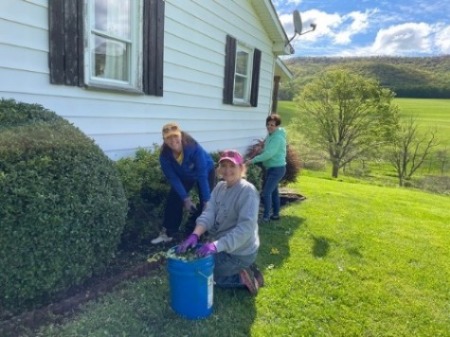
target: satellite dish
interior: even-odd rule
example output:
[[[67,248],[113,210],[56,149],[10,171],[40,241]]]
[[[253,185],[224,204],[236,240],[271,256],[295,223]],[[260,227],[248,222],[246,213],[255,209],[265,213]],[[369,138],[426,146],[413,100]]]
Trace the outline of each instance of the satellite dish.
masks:
[[[302,20],[300,14],[298,10],[294,10],[293,15],[294,35],[288,42],[288,44],[298,35],[303,35],[307,33],[311,32],[315,30],[317,25],[315,23],[311,23],[310,25],[311,29],[307,31],[303,31],[303,27]]]
[[[294,29],[295,33],[300,35],[302,31],[303,27],[301,18],[300,14],[298,10],[295,10],[293,13],[293,19]]]

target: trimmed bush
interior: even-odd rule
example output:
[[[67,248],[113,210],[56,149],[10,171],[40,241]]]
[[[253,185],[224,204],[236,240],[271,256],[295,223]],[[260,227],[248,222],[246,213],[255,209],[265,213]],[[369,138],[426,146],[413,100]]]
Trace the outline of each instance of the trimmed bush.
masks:
[[[0,298],[3,306],[12,312],[46,303],[57,293],[67,289],[71,286],[80,284],[93,274],[101,271],[114,256],[125,222],[127,203],[121,183],[114,164],[95,143],[67,121],[39,105],[22,103],[1,99],[0,104],[0,282]]]
[[[160,148],[155,144],[153,150],[139,149],[133,158],[123,158],[117,161],[116,163],[124,188],[128,201],[129,209],[126,222],[126,225],[121,238],[121,248],[127,250],[132,250],[159,232],[161,228],[165,203],[169,192],[170,187],[160,168],[159,158]]]

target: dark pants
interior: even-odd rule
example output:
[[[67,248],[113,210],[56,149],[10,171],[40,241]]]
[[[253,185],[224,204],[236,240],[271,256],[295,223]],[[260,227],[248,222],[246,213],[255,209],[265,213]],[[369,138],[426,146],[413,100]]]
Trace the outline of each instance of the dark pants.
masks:
[[[166,234],[171,237],[178,232],[181,222],[183,218],[183,212],[184,202],[175,190],[175,189],[171,187],[166,204],[164,212],[164,218],[162,226],[166,229]],[[205,202],[204,197],[200,191],[197,181],[182,181],[184,187],[188,193],[192,188],[196,185],[199,195],[200,203],[197,207],[196,212],[191,213],[189,217],[188,224],[190,227],[195,226],[195,221],[197,217],[201,214],[204,203]],[[212,169],[208,174],[208,181],[211,192],[213,188],[215,181],[215,169]]]

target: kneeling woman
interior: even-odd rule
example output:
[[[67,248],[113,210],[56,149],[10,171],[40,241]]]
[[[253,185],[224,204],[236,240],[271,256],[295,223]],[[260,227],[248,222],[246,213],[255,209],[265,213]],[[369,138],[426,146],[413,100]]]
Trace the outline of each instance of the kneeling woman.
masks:
[[[256,295],[259,287],[264,285],[263,276],[256,266],[255,262],[260,244],[258,230],[259,193],[251,183],[242,178],[245,173],[245,165],[242,157],[237,151],[229,150],[222,153],[219,162],[218,174],[223,178],[212,191],[211,198],[202,214],[196,219],[196,226],[192,234],[178,246],[178,253],[184,253],[188,248],[196,246],[201,236],[207,232],[207,242],[196,251],[199,256],[214,254],[215,263],[214,274],[214,280],[217,286],[228,287],[247,287],[251,294]]]

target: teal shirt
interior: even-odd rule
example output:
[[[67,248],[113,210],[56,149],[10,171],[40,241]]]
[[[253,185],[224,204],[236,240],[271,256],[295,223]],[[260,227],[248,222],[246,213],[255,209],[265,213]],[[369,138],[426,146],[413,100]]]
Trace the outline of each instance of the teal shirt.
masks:
[[[279,127],[277,130],[267,136],[264,142],[264,148],[262,153],[258,155],[251,159],[251,162],[254,163],[262,162],[263,166],[267,168],[286,166],[286,132],[284,128]]]

